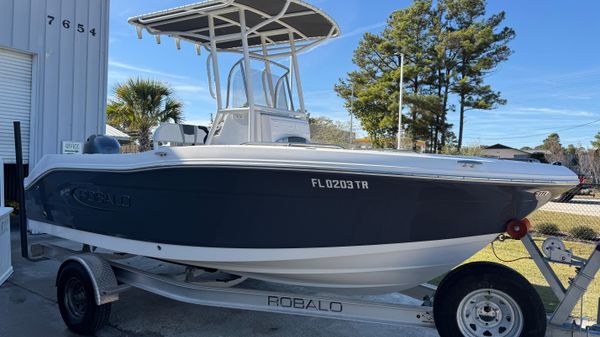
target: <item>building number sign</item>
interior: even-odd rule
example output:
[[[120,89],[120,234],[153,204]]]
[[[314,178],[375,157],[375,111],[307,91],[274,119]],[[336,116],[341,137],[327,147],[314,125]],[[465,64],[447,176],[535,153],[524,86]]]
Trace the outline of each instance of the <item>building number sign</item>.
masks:
[[[79,33],[85,33],[86,29],[85,25],[81,24],[76,24],[76,25],[69,20],[64,19],[61,23],[62,27],[65,29],[71,29],[71,28],[75,29]],[[52,25],[56,24],[56,17],[51,15],[47,15],[48,21],[48,25],[52,26]],[[89,30],[89,34],[90,34],[94,37],[97,35],[96,28],[93,28]]]

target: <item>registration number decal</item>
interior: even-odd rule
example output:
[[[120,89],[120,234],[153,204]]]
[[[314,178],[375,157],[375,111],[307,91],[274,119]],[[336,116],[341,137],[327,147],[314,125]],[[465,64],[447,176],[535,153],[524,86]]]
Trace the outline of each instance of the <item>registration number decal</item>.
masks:
[[[347,180],[329,179],[325,179],[311,178],[311,183],[313,188],[326,189],[354,190],[369,190],[369,185],[368,181],[358,180]]]

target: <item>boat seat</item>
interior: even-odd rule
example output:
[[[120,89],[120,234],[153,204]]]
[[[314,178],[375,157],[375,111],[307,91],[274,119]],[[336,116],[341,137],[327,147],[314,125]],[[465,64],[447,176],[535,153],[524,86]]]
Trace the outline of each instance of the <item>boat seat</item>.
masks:
[[[204,145],[208,136],[209,132],[208,128],[204,126],[178,124],[166,123],[162,123],[155,131],[153,137],[154,147],[156,148],[160,146],[189,146]]]

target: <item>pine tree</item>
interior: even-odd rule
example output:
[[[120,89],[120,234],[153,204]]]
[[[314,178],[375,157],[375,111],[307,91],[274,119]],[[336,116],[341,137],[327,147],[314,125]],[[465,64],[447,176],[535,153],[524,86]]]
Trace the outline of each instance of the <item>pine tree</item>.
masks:
[[[459,102],[460,121],[458,147],[462,146],[464,130],[464,116],[466,111],[476,109],[489,110],[507,102],[485,82],[485,76],[492,71],[512,53],[507,44],[516,35],[511,28],[498,29],[504,18],[504,12],[485,18],[485,0],[439,0],[434,7],[432,0],[420,0],[405,9],[394,12],[389,18],[387,26],[381,34],[365,33],[354,53],[353,61],[359,69],[351,72],[335,86],[336,93],[345,100],[348,109],[354,100],[353,112],[369,135],[375,147],[386,147],[394,145],[398,129],[398,113],[400,66],[400,54],[405,54],[404,93],[403,101],[409,112],[402,120],[413,140],[413,148],[417,139],[428,141],[430,151],[438,152],[448,143],[452,125],[447,122],[448,113],[454,110],[451,96],[456,95]]]
[[[595,140],[591,142],[593,148],[597,150],[600,150],[600,132],[598,132],[595,137]]]

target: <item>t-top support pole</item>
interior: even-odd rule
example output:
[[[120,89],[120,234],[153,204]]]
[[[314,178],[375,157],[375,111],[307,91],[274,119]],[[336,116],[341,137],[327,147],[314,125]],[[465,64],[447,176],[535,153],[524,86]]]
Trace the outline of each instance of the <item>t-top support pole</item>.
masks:
[[[302,113],[306,113],[303,93],[302,84],[300,77],[300,73],[298,65],[297,54],[294,33],[290,30],[289,36],[291,51],[291,58],[293,66],[295,81],[297,89],[300,107]]]
[[[214,21],[214,17],[211,15],[209,15],[208,18],[211,49],[211,55],[213,62],[212,61],[213,66],[214,78],[216,90],[217,112],[221,111],[223,107],[222,99],[222,95],[220,83],[220,75],[218,61],[217,46],[216,41]]]
[[[261,35],[261,40],[263,56],[265,59],[265,68],[266,74],[268,78],[267,79],[271,101],[272,107],[276,109],[275,102],[276,104],[275,91],[273,82],[273,78],[269,58],[267,47],[267,42],[265,37]]]
[[[254,92],[251,77],[252,76],[248,40],[248,35],[247,33],[248,29],[246,24],[245,9],[240,9],[239,11],[243,50],[244,58],[245,78],[247,95],[248,111],[248,142],[252,143],[257,141],[256,136],[257,132],[255,111]]]

